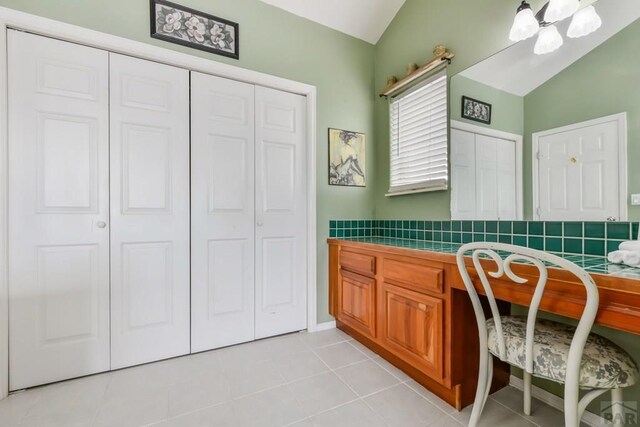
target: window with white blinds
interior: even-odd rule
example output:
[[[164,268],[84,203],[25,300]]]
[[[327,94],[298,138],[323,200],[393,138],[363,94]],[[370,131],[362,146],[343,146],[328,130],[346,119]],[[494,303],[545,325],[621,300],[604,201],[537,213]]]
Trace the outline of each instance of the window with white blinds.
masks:
[[[447,74],[444,70],[411,89],[391,99],[390,104],[390,134],[391,138],[390,173],[390,186],[389,195],[395,195],[423,191],[447,190],[448,186],[448,131]]]

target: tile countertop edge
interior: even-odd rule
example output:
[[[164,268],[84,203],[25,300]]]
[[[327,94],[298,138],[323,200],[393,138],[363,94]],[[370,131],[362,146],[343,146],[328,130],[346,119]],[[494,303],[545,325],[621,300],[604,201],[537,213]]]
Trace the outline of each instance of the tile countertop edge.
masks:
[[[419,241],[404,239],[375,237],[345,238],[327,238],[328,244],[340,244],[349,246],[367,248],[373,250],[380,250],[380,245],[387,251],[391,249],[399,254],[411,256],[415,251],[428,252],[433,255],[433,260],[450,264],[456,264],[455,255],[458,249],[462,244],[454,243]],[[635,294],[640,294],[640,269],[636,268],[609,263],[605,257],[569,254],[555,254],[578,264],[593,276],[599,287]],[[594,265],[586,267],[580,264],[590,264]]]

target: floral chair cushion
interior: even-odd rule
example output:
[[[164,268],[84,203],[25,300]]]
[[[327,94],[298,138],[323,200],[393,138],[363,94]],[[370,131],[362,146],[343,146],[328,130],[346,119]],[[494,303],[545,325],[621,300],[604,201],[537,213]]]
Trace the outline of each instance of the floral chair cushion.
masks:
[[[580,381],[580,387],[588,389],[611,389],[631,386],[636,382],[638,375],[638,366],[630,356],[622,349],[607,339],[592,333],[589,337],[585,346],[581,364]],[[533,351],[534,369],[533,376],[549,379],[562,384],[565,380],[568,355],[571,342],[575,331],[575,327],[547,320],[538,319],[536,323]],[[506,362],[510,364],[524,369],[526,364],[525,348],[526,324],[526,317],[514,316],[502,316],[502,325],[506,348]],[[499,358],[499,348],[494,319],[487,320],[489,351]]]

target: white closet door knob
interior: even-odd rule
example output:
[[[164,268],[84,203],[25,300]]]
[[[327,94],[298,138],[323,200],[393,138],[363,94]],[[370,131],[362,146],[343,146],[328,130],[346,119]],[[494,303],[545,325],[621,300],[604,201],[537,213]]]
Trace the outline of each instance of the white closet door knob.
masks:
[[[98,221],[100,222],[96,222],[98,223],[96,224],[98,228],[105,228],[107,224],[103,221]]]
[[[257,221],[257,226],[261,227],[263,226],[263,222],[261,221]]]

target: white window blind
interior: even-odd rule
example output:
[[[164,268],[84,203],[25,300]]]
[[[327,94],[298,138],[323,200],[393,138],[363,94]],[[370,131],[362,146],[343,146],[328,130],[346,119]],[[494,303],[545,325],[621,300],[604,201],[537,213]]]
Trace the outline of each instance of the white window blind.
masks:
[[[394,195],[414,192],[444,190],[448,189],[448,128],[447,75],[445,69],[415,87],[393,98],[390,102],[390,134],[391,138],[390,175],[390,186],[389,195]]]

